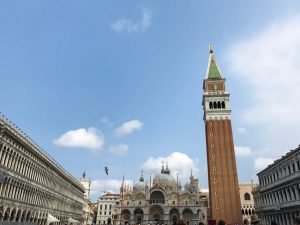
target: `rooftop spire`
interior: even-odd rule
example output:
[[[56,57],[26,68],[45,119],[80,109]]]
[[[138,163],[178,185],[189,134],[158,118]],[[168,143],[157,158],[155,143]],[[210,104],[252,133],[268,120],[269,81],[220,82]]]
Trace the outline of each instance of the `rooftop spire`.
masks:
[[[161,173],[164,173],[165,172],[164,165],[164,160],[162,160],[162,166]]]
[[[193,174],[193,170],[191,168],[191,170],[190,180],[193,180],[194,179]]]
[[[170,174],[170,169],[168,167],[168,161],[166,161],[166,168],[164,172],[166,174]]]
[[[217,64],[215,58],[212,46],[210,44],[209,46],[209,51],[210,53],[208,65],[206,75],[206,79],[223,79],[223,77]]]
[[[141,173],[140,182],[144,182],[143,172],[143,168],[141,171]]]

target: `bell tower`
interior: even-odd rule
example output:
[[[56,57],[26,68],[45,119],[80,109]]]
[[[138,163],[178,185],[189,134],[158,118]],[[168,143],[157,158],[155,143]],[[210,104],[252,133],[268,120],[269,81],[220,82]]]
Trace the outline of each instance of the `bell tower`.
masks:
[[[231,120],[231,111],[229,101],[229,94],[226,90],[225,85],[225,80],[216,62],[213,50],[211,46],[209,46],[210,55],[205,80],[204,78],[203,87],[204,91],[203,98],[204,120],[205,124],[208,173],[210,209],[210,217],[218,222],[219,220],[223,220],[228,224],[242,224],[242,219],[238,180],[235,156]]]

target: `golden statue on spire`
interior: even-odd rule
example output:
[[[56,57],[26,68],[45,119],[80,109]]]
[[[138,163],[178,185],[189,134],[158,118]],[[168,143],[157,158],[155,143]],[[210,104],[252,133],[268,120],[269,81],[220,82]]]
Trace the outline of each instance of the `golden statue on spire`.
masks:
[[[212,45],[209,45],[209,49],[210,53],[213,53],[213,50]]]

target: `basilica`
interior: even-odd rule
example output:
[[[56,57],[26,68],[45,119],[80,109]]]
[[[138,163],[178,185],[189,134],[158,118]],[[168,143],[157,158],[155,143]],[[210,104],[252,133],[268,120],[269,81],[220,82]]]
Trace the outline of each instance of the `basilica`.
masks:
[[[207,224],[207,194],[201,193],[198,184],[198,180],[191,174],[189,181],[182,188],[179,184],[178,180],[173,177],[169,168],[162,166],[161,172],[155,175],[153,181],[148,185],[142,174],[138,182],[131,186],[127,186],[123,183],[121,187],[120,201],[115,210],[114,223],[118,225],[133,224],[166,224],[173,225],[180,219],[184,220],[187,225]]]

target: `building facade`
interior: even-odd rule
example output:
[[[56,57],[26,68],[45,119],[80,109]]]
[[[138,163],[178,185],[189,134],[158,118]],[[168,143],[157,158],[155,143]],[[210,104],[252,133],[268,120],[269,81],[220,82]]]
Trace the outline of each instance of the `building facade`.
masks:
[[[210,195],[210,218],[217,221],[224,220],[229,224],[242,224],[240,195],[239,194],[239,188],[236,164],[233,138],[231,122],[231,112],[229,104],[229,92],[226,91],[225,85],[225,81],[216,62],[212,48],[210,47],[210,55],[205,79],[203,83],[203,87],[204,91],[203,100],[204,117],[206,136],[206,142],[208,169],[208,179]]]
[[[292,150],[269,166],[257,174],[259,181],[259,186],[253,189],[253,194],[255,203],[256,211],[261,220],[261,225],[268,225],[272,220],[277,222],[278,224],[289,225],[294,225],[294,219],[296,216],[300,216],[300,145],[297,149]]]
[[[116,214],[117,214],[117,210],[116,212],[119,202],[120,204],[120,194],[114,194],[109,192],[99,197],[98,202],[98,209],[96,223],[99,224],[112,224]]]
[[[52,216],[61,221],[55,224],[65,224],[62,222],[71,219],[82,221],[83,217],[84,195],[84,190],[81,184],[65,170],[53,159],[24,133],[1,115],[0,120],[0,221],[25,222],[31,222],[43,225],[47,225],[47,219]]]
[[[239,188],[241,203],[241,212],[243,219],[243,224],[250,224],[251,220],[251,216],[255,214],[254,200],[252,192],[253,188],[258,185],[257,184],[252,182],[244,182],[246,183],[241,183],[239,184]]]
[[[84,214],[84,218],[83,225],[92,224],[94,216],[94,212],[90,205],[91,202],[90,201],[91,181],[91,179],[87,178],[85,172],[83,172],[83,174],[79,181],[82,185],[83,186],[85,191],[84,194],[84,198],[85,200],[83,210]]]
[[[119,206],[117,208],[116,216],[114,221],[116,225],[135,224],[144,224],[155,223],[171,225],[175,224],[180,219],[184,220],[187,225],[207,224],[207,203],[206,199],[207,195],[203,195],[199,194],[198,179],[195,179],[191,174],[189,182],[186,183],[184,187],[181,187],[172,175],[168,165],[166,168],[162,167],[161,173],[155,175],[153,182],[146,183],[142,174],[140,181],[132,186],[122,185],[121,190],[121,197]]]

